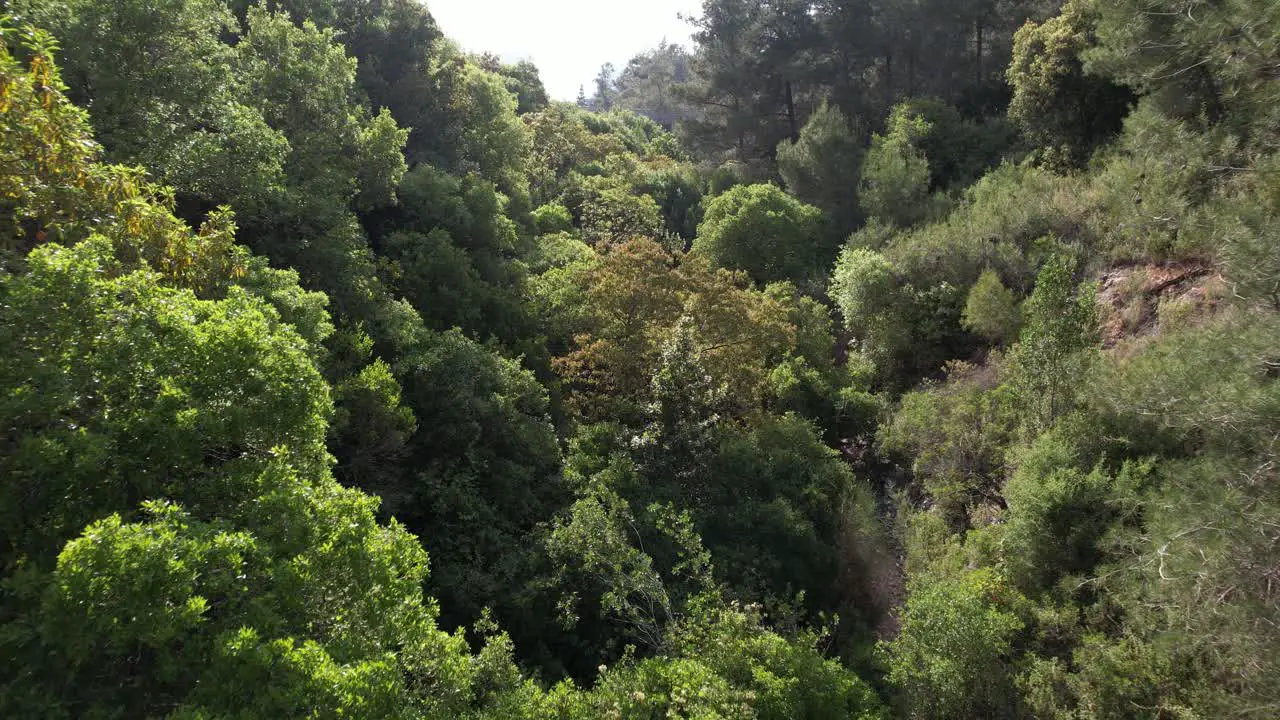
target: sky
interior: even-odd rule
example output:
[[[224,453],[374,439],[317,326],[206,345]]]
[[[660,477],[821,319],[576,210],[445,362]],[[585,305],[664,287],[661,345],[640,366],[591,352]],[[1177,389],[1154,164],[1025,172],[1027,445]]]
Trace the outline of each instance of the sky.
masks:
[[[677,18],[677,14],[696,15],[700,9],[700,0],[426,0],[426,5],[443,31],[466,51],[495,53],[507,63],[530,59],[539,68],[541,79],[553,99],[574,100],[581,84],[591,96],[593,81],[603,63],[612,62],[619,71],[635,55],[657,46],[661,40],[690,47],[690,26]]]

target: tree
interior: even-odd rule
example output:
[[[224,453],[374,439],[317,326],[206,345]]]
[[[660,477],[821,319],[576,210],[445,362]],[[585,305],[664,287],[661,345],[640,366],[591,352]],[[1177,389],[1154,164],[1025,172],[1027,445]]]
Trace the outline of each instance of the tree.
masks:
[[[196,233],[163,206],[169,196],[165,189],[149,184],[137,169],[101,164],[102,148],[90,139],[87,114],[67,101],[59,70],[52,57],[53,39],[42,31],[26,28],[20,31],[6,28],[4,38],[30,55],[29,63],[22,63],[6,50],[0,57],[0,68],[8,91],[5,134],[0,142],[0,160],[3,164],[7,214],[0,222],[0,259],[6,272],[21,270],[26,252],[47,241],[74,244],[94,234],[112,242],[122,267],[131,268],[144,261],[172,281],[206,294],[225,291],[230,279],[237,277],[261,290],[317,342],[325,335],[324,298],[288,287],[295,273],[270,271],[234,246],[235,226],[232,216],[224,210],[212,214]]]
[[[252,8],[247,17],[248,32],[236,47],[238,67],[247,94],[254,99],[269,125],[283,133],[293,147],[286,173],[294,192],[283,200],[313,220],[330,218],[354,204],[366,210],[393,203],[395,189],[406,169],[402,152],[408,133],[398,129],[388,112],[372,118],[353,98],[357,65],[331,31],[321,30],[308,22],[298,29],[287,17]],[[328,174],[320,171],[323,166],[331,169]]]
[[[423,543],[433,559],[433,593],[440,599],[443,615],[451,626],[462,626],[491,606],[497,618],[512,628],[527,628],[532,642],[540,628],[522,617],[533,608],[519,601],[533,575],[532,539],[536,526],[549,520],[569,499],[558,478],[560,459],[555,433],[550,421],[547,391],[516,361],[502,357],[455,331],[425,336],[416,351],[400,359],[404,401],[420,419],[418,432],[410,439],[400,494],[406,502],[390,509]]]
[[[279,128],[272,128],[234,73],[235,51],[220,40],[220,34],[232,32],[237,22],[217,0],[165,0],[159,5],[131,0],[105,4],[82,0],[67,3],[21,2],[24,18],[56,34],[65,50],[60,56],[72,101],[92,109],[96,138],[104,145],[111,160],[144,164],[162,182],[176,187],[183,212],[195,223],[217,205],[229,202],[261,202],[272,196],[283,179],[290,145]]]
[[[324,438],[331,400],[309,357],[308,345],[264,302],[234,288],[224,300],[198,300],[191,291],[171,288],[151,269],[112,274],[113,248],[98,238],[69,249],[55,244],[32,251],[24,274],[3,279],[0,335],[12,352],[0,368],[4,388],[29,388],[39,403],[11,395],[1,410],[10,429],[3,462],[8,500],[2,527],[7,586],[3,654],[29,670],[14,677],[0,698],[4,713],[46,718],[68,713],[145,715],[176,711],[193,717],[245,707],[256,713],[341,712],[357,707],[375,716],[396,717],[405,710],[456,712],[471,703],[468,676],[440,672],[465,658],[465,644],[435,629],[434,610],[421,596],[426,557],[404,528],[374,522],[377,499],[338,486],[329,474]],[[57,362],[33,362],[34,356],[57,349]]]
[[[615,69],[612,63],[604,63],[594,81],[595,91],[590,101],[590,108],[597,112],[608,112],[613,108],[617,91],[615,87]]]
[[[862,143],[850,126],[848,118],[835,106],[824,103],[810,117],[796,142],[784,141],[777,149],[778,167],[789,191],[801,200],[822,209],[830,218],[832,232],[843,238],[856,229],[861,218],[856,189],[858,184],[864,152]]]
[[[536,209],[533,214],[536,228],[540,236],[551,235],[558,233],[570,233],[573,229],[573,218],[568,209],[560,203],[549,203]]]
[[[1102,417],[1143,455],[1159,455],[1149,473],[1116,474],[1109,507],[1122,514],[1125,524],[1114,524],[1102,544],[1110,562],[1092,576],[1120,570],[1115,582],[1105,585],[1133,616],[1128,625],[1135,637],[1107,652],[1106,673],[1087,673],[1086,693],[1108,697],[1168,698],[1201,714],[1247,713],[1269,704],[1275,693],[1275,630],[1262,619],[1276,612],[1277,600],[1268,590],[1266,571],[1276,538],[1267,530],[1280,509],[1274,480],[1277,384],[1265,371],[1273,350],[1278,317],[1272,312],[1229,312],[1194,327],[1164,333],[1133,357],[1105,356],[1094,372],[1089,397],[1103,413]],[[1132,676],[1131,665],[1140,669],[1144,683],[1135,687],[1117,683],[1114,678]],[[1182,654],[1161,648],[1166,638],[1175,639]],[[1109,648],[1086,648],[1092,657]]]
[[[862,167],[859,198],[863,211],[869,218],[902,227],[910,227],[933,216],[933,204],[929,195],[930,181],[929,161],[914,145],[918,137],[928,132],[930,126],[923,118],[910,116],[905,108],[900,106],[890,124],[891,129],[888,135],[875,134]]]
[[[581,224],[584,238],[599,248],[618,244],[636,238],[661,239],[663,232],[663,221],[657,203],[648,194],[633,194],[623,187],[595,184],[588,185],[587,196],[581,209],[582,219]]]
[[[1220,124],[1240,138],[1250,138],[1267,145],[1275,140],[1278,92],[1269,78],[1278,36],[1269,23],[1256,30],[1255,26],[1271,10],[1265,3],[1247,2],[1218,6],[1200,1],[1184,13],[1152,14],[1140,3],[1127,1],[1095,6],[1097,42],[1083,52],[1086,71],[1102,75],[1151,97],[1167,115],[1190,122],[1201,130]]]
[[[1050,165],[1079,168],[1094,151],[1118,134],[1132,98],[1130,91],[1103,78],[1085,73],[1081,55],[1097,40],[1092,36],[1096,13],[1083,2],[1069,2],[1062,9],[1061,14],[1040,24],[1029,22],[1014,35],[1013,59],[1008,69],[1008,80],[1014,91],[1009,110],[1009,118],[1017,123],[1025,136],[1043,150]]]
[[[900,691],[900,701],[907,716],[920,718],[981,717],[1003,718],[1019,716],[1009,660],[1014,635],[1023,628],[1023,622],[1009,611],[1016,595],[997,574],[989,570],[976,570],[955,579],[939,580],[911,588],[900,636],[886,645],[889,656],[889,679]]]
[[[501,64],[496,72],[505,78],[508,90],[517,96],[517,115],[523,115],[544,109],[549,105],[550,100],[537,68],[531,61],[523,60],[513,65]]]
[[[554,103],[545,110],[527,115],[522,118],[531,131],[532,147],[529,169],[534,201],[542,203],[557,201],[562,202],[572,211],[581,211],[571,195],[575,194],[581,200],[583,176],[593,169],[598,175],[598,168],[611,155],[625,152],[625,145],[611,133],[601,132],[587,126],[586,119],[591,116],[583,109],[563,103]]]
[[[1076,577],[1089,572],[1102,557],[1101,540],[1115,517],[1115,507],[1124,507],[1113,495],[1113,484],[1126,489],[1142,487],[1144,476],[1152,470],[1149,463],[1126,462],[1120,473],[1122,477],[1114,479],[1101,464],[1089,469],[1087,454],[1071,436],[1072,426],[1058,426],[1039,436],[1032,444],[1015,454],[1013,462],[1016,469],[1003,491],[1009,505],[1009,523],[1005,536],[1012,579],[1029,594],[1045,590],[1061,577]]]
[[[964,296],[956,287],[944,281],[932,286],[916,287],[898,265],[882,254],[850,243],[840,254],[831,277],[829,293],[843,317],[844,326],[858,342],[861,356],[875,364],[879,380],[893,385],[913,383],[923,375],[938,371],[944,362],[967,353],[968,340],[960,325]]]
[[[963,116],[959,109],[935,97],[924,97],[903,101],[890,112],[886,134],[892,135],[900,133],[909,138],[910,144],[928,159],[931,191],[953,191],[973,184],[992,168],[998,165],[1014,144],[1016,131],[1004,118],[983,118],[980,122]]]
[[[1233,220],[1225,224],[1225,228],[1215,229],[1215,233],[1222,241],[1217,255],[1225,262],[1225,274],[1236,296],[1268,305],[1274,310],[1280,311],[1280,269],[1275,239],[1267,230],[1280,215],[1280,198],[1275,177],[1280,160],[1274,156],[1259,160],[1249,177],[1241,180],[1246,189],[1234,189],[1230,209],[1214,208],[1214,215],[1225,214]]]
[[[99,164],[82,115],[66,103],[45,35],[6,29],[6,40],[19,40],[31,59],[24,69],[5,47],[0,52],[0,75],[9,95],[2,155],[19,180],[9,184],[15,218],[38,223],[42,243],[0,276],[0,337],[10,352],[0,364],[0,416],[8,430],[0,442],[6,510],[0,515],[0,546],[5,586],[0,652],[19,672],[0,695],[2,713],[27,717],[248,713],[252,716],[361,713],[376,717],[402,717],[406,712],[456,714],[481,705],[478,690],[502,664],[494,655],[471,670],[464,640],[436,629],[434,607],[421,596],[426,556],[401,526],[375,523],[376,499],[335,484],[324,437],[332,400],[315,362],[319,342],[330,332],[321,297],[300,291],[295,273],[272,270],[229,242],[234,226],[225,212],[194,233],[166,210],[164,192],[144,184],[132,170]],[[36,137],[50,155],[28,155]]]
[[[722,717],[744,716],[773,720],[800,717],[826,719],[879,720],[885,713],[866,682],[817,650],[822,637],[810,631],[790,639],[768,629],[757,607],[736,608],[713,605],[699,611],[672,631],[671,659],[655,658],[629,662],[608,670],[584,705],[583,717],[597,716],[616,708],[626,716],[686,713],[691,716]]]
[[[756,106],[756,93],[762,79],[754,52],[764,9],[762,4],[748,0],[718,0],[704,3],[702,16],[693,22],[695,29],[694,38],[698,46],[694,58],[694,81],[681,90],[697,111],[694,117],[679,125],[679,131],[698,154],[720,160],[752,161],[771,151],[782,137],[773,118],[768,117],[777,106],[765,108],[762,114]],[[771,93],[766,102],[774,99]]]
[[[287,137],[291,148],[283,188],[263,201],[240,205],[244,239],[253,249],[284,265],[297,268],[308,286],[323,290],[330,296],[335,314],[365,324],[380,344],[389,345],[394,341],[379,334],[380,318],[391,301],[374,266],[374,258],[355,213],[390,206],[406,167],[402,152],[407,136],[386,111],[373,118],[355,101],[356,63],[335,40],[334,30],[322,30],[307,21],[297,27],[287,16],[252,7],[247,14],[247,32],[236,46],[236,72],[269,125]]]
[[[984,271],[970,291],[965,305],[963,319],[965,326],[969,329],[998,344],[1004,344],[1016,337],[1021,321],[1016,299],[1011,290],[1005,287],[995,271],[989,269]]]
[[[842,251],[834,269],[829,292],[843,318],[844,326],[860,339],[867,350],[879,349],[890,354],[900,346],[902,337],[906,330],[902,325],[904,318],[900,310],[906,296],[898,278],[898,271],[882,254],[866,249],[849,246]]]
[[[1014,438],[1016,416],[1006,395],[993,389],[969,368],[957,363],[951,366],[947,383],[927,389],[906,393],[890,420],[880,426],[877,435],[878,447],[891,457],[900,457],[908,462],[918,489],[930,499],[939,516],[954,530],[966,530],[971,524],[971,512],[980,505],[1000,506],[1007,451]]]
[[[618,107],[628,109],[650,118],[670,131],[677,123],[691,116],[691,111],[678,96],[678,86],[690,80],[692,56],[680,45],[670,45],[663,41],[656,49],[634,56],[615,80]]]
[[[507,89],[502,77],[468,63],[460,73],[449,100],[449,108],[458,120],[458,131],[455,137],[457,168],[464,172],[474,172],[493,183],[509,197],[522,198],[527,195],[527,172],[532,142],[528,128],[517,115],[518,101]]]
[[[81,114],[67,106],[45,37],[27,32],[28,69],[2,50],[0,64],[9,99],[3,155],[22,180],[10,185],[16,217],[40,223],[43,243],[0,278],[0,336],[11,351],[0,367],[6,500],[0,532],[6,588],[2,653],[21,672],[0,693],[2,712],[29,717],[175,713],[193,716],[242,710],[280,714],[362,712],[393,718],[405,708],[459,712],[475,700],[468,676],[439,672],[465,658],[465,645],[434,628],[434,612],[420,594],[426,559],[407,532],[374,522],[375,500],[333,483],[324,434],[332,401],[313,359],[326,332],[322,300],[298,290],[295,274],[271,270],[228,242],[233,227],[225,213],[197,235],[171,215],[161,202],[165,196],[128,170],[99,164]],[[42,163],[23,151],[36,136],[53,153]],[[450,696],[430,698],[414,688],[423,681]],[[275,658],[278,672],[262,673],[267,658]]]
[[[787,195],[775,185],[750,185],[736,187],[714,198],[709,204],[693,245],[694,252],[704,255],[715,265],[745,271],[761,285],[786,279],[806,288],[823,274],[834,253],[820,210],[802,203]]]
[[[496,339],[509,348],[519,348],[532,332],[533,321],[524,310],[520,291],[525,275],[522,268],[511,261],[522,249],[519,226],[503,213],[504,199],[493,183],[475,174],[456,177],[424,163],[406,174],[398,191],[399,205],[379,214],[378,245],[387,265],[395,270],[393,286],[413,303],[428,327],[441,331],[456,327],[479,340]]]
[[[678,261],[652,240],[636,239],[614,247],[604,254],[599,264],[584,268],[577,281],[585,288],[585,310],[569,353],[555,359],[555,366],[569,393],[568,403],[581,418],[599,421],[607,418],[626,424],[638,423],[644,408],[651,400],[651,378],[660,365],[662,348],[684,315],[693,319],[699,359],[717,386],[724,386],[734,412],[742,413],[761,405],[769,370],[785,353],[795,334],[780,303],[747,286],[744,276],[715,268],[693,256]]]
[[[862,436],[873,430],[880,407],[879,400],[867,391],[866,365],[856,362],[841,362],[831,309],[822,302],[802,294],[791,283],[777,283],[766,287],[766,294],[778,300],[788,311],[789,319],[796,329],[796,346],[770,373],[770,408],[776,412],[793,412],[815,423],[822,431],[827,442],[831,444]]]
[[[859,552],[869,555],[881,550],[871,491],[823,442],[814,424],[794,415],[765,418],[749,430],[726,425],[718,431],[713,453],[704,461],[705,467],[676,502],[691,512],[729,596],[744,602],[759,602],[780,613],[803,591],[804,597],[798,610],[814,619],[827,608],[837,608],[847,626],[859,622],[874,623],[883,609],[864,585],[870,569],[856,565]],[[867,547],[849,548],[845,539],[853,537]]]
[[[696,238],[697,228],[705,213],[703,183],[697,173],[687,166],[660,164],[642,175],[635,186],[636,191],[652,197],[658,205],[668,237],[673,236],[683,241],[681,250],[687,250],[689,242]]]
[[[1069,411],[1078,399],[1079,383],[1089,358],[1086,351],[1094,345],[1098,331],[1096,302],[1093,287],[1088,285],[1077,288],[1074,278],[1076,260],[1060,253],[1051,256],[1039,273],[1032,294],[1024,304],[1024,324],[1018,344],[1011,353],[1011,383],[1022,407],[1024,422],[1035,431],[1046,429],[1059,417]]]
[[[339,34],[347,51],[358,62],[356,79],[358,87],[376,112],[387,110],[399,126],[410,130],[404,155],[409,163],[432,162],[457,170],[454,160],[459,118],[449,106],[448,100],[463,62],[442,35],[434,19],[422,4],[413,0],[382,0],[374,4],[363,0],[275,0],[270,7],[286,14],[300,26],[309,21],[319,28],[332,30]],[[250,8],[260,4],[251,0],[230,0],[243,25]]]

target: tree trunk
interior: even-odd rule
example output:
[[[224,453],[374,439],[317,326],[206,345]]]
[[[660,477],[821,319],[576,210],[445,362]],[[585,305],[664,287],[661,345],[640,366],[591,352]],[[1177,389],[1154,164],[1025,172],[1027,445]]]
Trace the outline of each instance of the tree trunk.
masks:
[[[740,98],[735,95],[733,99],[733,105],[734,115],[731,122],[737,126],[737,143],[738,159],[741,160],[745,154],[745,131],[742,126],[741,121],[741,111]]]
[[[983,25],[980,19],[976,24],[976,46],[975,57],[976,75],[975,82],[980,85],[983,80]]]
[[[792,84],[789,80],[785,82],[785,95],[786,109],[789,125],[790,133],[790,137],[793,144],[799,141],[799,131],[793,95]]]
[[[908,57],[907,97],[915,97],[915,53],[911,52]]]
[[[886,112],[893,104],[892,79],[893,57],[891,52],[886,52],[885,57],[885,73],[884,82],[885,86],[884,90],[885,96],[885,108]]]

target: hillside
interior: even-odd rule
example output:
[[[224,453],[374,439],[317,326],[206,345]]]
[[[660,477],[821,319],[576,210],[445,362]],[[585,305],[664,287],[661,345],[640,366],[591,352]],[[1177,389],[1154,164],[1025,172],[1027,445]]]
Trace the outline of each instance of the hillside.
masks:
[[[1280,5],[1264,0],[1006,2],[703,0],[690,49],[661,42],[572,103],[550,101],[534,64],[462,51],[417,0],[8,0],[0,30],[0,539],[0,716],[20,718],[1049,718],[1274,718],[1280,709],[1280,49]]]

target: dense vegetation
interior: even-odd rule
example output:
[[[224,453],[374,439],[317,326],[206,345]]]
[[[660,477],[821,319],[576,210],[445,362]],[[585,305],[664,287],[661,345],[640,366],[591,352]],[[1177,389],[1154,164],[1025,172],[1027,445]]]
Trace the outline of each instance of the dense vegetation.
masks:
[[[415,0],[6,0],[0,32],[0,650],[0,716],[29,718],[1272,718],[1280,713],[1280,4],[1267,1],[704,0],[692,49],[664,44],[598,76],[592,97],[550,101],[533,65],[462,53]]]

